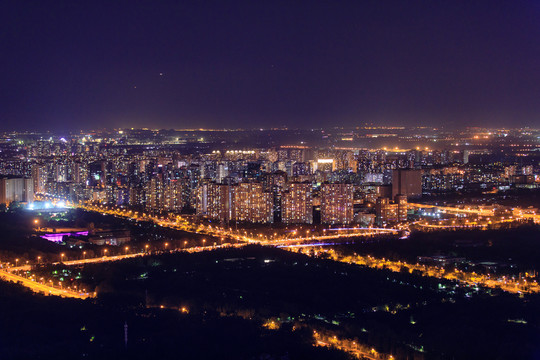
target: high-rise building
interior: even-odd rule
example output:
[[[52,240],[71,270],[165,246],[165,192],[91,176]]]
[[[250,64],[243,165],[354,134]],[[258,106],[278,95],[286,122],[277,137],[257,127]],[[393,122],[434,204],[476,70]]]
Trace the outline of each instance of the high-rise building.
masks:
[[[273,223],[273,194],[269,192],[265,192],[261,183],[249,182],[251,183],[241,183],[237,186],[234,192],[234,200],[233,204],[234,210],[233,218],[237,221],[243,221],[257,223]]]
[[[292,174],[294,177],[303,176],[309,175],[310,172],[309,165],[308,163],[300,162],[296,162],[298,163],[294,163],[292,169]]]
[[[222,222],[231,221],[234,217],[234,205],[233,207],[235,187],[230,185],[211,183],[201,184],[198,190],[197,214],[205,216],[211,219],[218,220]]]
[[[470,151],[468,150],[464,150],[463,153],[463,164],[468,164],[469,162]]]
[[[354,189],[352,184],[335,183],[331,184],[323,184],[321,188],[321,222],[331,224],[347,224],[353,222],[353,193]]]
[[[407,197],[404,195],[399,194],[395,196],[394,201],[397,206],[397,221],[400,222],[406,222],[407,220],[407,212],[408,206]]]
[[[313,211],[312,188],[311,183],[289,183],[286,190],[283,194],[281,199],[282,201],[282,222],[287,224],[298,223],[306,223],[310,224],[313,223]]]
[[[146,204],[146,200],[144,188],[141,186],[134,186],[129,188],[129,205],[133,207],[144,207]]]
[[[335,170],[335,160],[330,158],[319,158],[314,164],[316,165],[316,169],[317,171],[326,172],[330,172]]]
[[[376,213],[375,222],[377,226],[384,226],[390,224],[407,221],[407,196],[399,194],[395,196],[393,204],[388,198],[378,198],[376,202],[375,209]]]
[[[0,204],[4,204],[8,205],[12,202],[33,202],[34,198],[34,193],[33,180],[24,178],[2,178],[0,181]]]
[[[387,198],[378,198],[376,201],[375,208],[376,216],[375,220],[375,224],[378,226],[383,226],[387,224],[388,220],[391,216],[390,212],[389,199]]]
[[[404,195],[408,198],[416,198],[421,197],[422,193],[422,177],[421,170],[417,169],[398,169],[393,171],[392,178],[392,196],[394,199],[397,194]]]
[[[184,186],[183,179],[171,179],[164,187],[164,209],[167,211],[172,211],[176,212],[181,211],[184,206],[183,188]]]
[[[514,165],[510,166],[506,166],[504,169],[504,173],[506,178],[509,178],[516,175],[517,169],[518,168]]]
[[[229,175],[229,171],[226,163],[220,163],[218,164],[217,177],[217,181],[220,183],[222,183],[224,178],[225,178]]]
[[[277,172],[265,174],[262,178],[262,182],[264,187],[264,192],[271,192],[273,196],[273,204],[274,222],[280,222],[282,214],[282,199],[281,199],[284,188],[287,182],[287,174],[281,171],[277,171]]]
[[[522,175],[533,175],[533,171],[534,169],[532,165],[522,166]]]
[[[163,180],[159,177],[153,177],[147,185],[146,195],[147,195],[146,203],[149,208],[156,211],[163,211],[165,203],[164,194],[164,187]]]
[[[32,172],[33,188],[35,193],[45,193],[48,175],[47,174],[47,169],[45,165],[37,164],[35,164],[32,168]]]

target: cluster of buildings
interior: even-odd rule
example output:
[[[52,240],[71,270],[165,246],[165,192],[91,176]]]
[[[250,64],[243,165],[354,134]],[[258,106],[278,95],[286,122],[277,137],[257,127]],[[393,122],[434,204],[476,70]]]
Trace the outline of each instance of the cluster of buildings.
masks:
[[[297,224],[301,223],[312,224],[314,209],[313,186],[308,182],[286,182],[282,188],[265,188],[262,183],[250,182],[233,185],[210,183],[202,185],[199,189],[197,208],[197,214],[223,222],[233,221],[261,223],[273,223],[277,217],[283,224]],[[353,222],[354,188],[352,184],[336,183],[321,184],[319,201],[321,222],[331,224],[348,224]]]
[[[408,150],[379,148],[375,150],[358,148],[303,146],[244,147],[237,150],[223,139],[234,134],[210,134],[216,142],[210,143],[188,131],[179,139],[176,132],[132,131],[128,137],[122,130],[108,134],[83,134],[67,138],[51,137],[46,139],[35,136],[30,139],[0,142],[0,203],[32,202],[34,193],[58,196],[76,202],[81,201],[113,205],[150,213],[192,213],[212,221],[227,222],[275,223],[376,224],[381,226],[407,220],[407,200],[427,194],[451,193],[467,187],[484,189],[514,185],[533,187],[537,184],[537,170],[530,162],[512,163],[493,159],[493,153],[483,149],[461,150],[434,150],[415,148]],[[332,138],[331,134],[323,132],[323,137]]]

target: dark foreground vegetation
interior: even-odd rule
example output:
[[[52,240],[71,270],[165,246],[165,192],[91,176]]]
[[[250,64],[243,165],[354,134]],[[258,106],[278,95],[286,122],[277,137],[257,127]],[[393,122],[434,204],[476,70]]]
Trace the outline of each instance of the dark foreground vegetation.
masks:
[[[81,301],[42,296],[31,293],[17,285],[0,282],[0,356],[1,360],[22,359],[261,359],[348,359],[346,355],[340,352],[311,346],[311,333],[305,329],[293,331],[290,327],[277,331],[266,330],[256,322],[236,317],[220,317],[213,313],[188,314],[173,310],[126,306],[120,303]],[[126,349],[124,341],[124,324],[128,324],[128,344]]]
[[[270,248],[251,246],[243,249],[232,249],[190,254],[172,254],[146,257],[115,263],[93,264],[77,270],[86,285],[97,289],[99,302],[111,307],[138,309],[173,308],[177,314],[183,307],[192,315],[202,319],[206,316],[224,319],[241,317],[260,324],[273,319],[284,328],[304,328],[335,333],[340,337],[352,339],[398,358],[451,359],[534,359],[540,357],[540,296],[529,295],[522,298],[496,290],[468,287],[442,280],[423,277],[406,272],[396,273],[385,270],[375,270]],[[62,272],[59,266],[42,270]]]
[[[517,228],[493,230],[470,230],[427,232],[413,232],[409,239],[403,240],[398,240],[386,238],[364,240],[354,244],[338,246],[341,253],[355,253],[415,263],[419,256],[435,256],[460,257],[475,263],[486,262],[496,262],[499,267],[503,266],[507,269],[515,269],[514,272],[534,270],[538,271],[540,267],[540,226],[527,224]]]

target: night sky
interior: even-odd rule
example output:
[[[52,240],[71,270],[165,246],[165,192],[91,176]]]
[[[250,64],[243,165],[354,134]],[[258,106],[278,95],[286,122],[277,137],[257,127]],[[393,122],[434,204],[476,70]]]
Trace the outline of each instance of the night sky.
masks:
[[[435,1],[231,1],[42,1],[5,0],[0,2],[0,130],[58,130],[109,127],[195,128],[361,126],[366,123],[382,125],[439,125],[452,126],[475,125],[540,126],[540,1]]]

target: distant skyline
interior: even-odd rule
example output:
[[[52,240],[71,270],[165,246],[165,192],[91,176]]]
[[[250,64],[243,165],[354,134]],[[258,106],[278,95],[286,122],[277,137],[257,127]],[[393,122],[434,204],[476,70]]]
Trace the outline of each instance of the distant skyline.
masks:
[[[0,39],[0,130],[67,130],[126,127],[171,128],[240,128],[361,126],[366,123],[403,126],[429,125],[450,127],[473,126],[540,126],[540,2],[536,1],[238,1],[132,1],[52,2],[7,0],[0,3],[0,19],[3,29]]]

